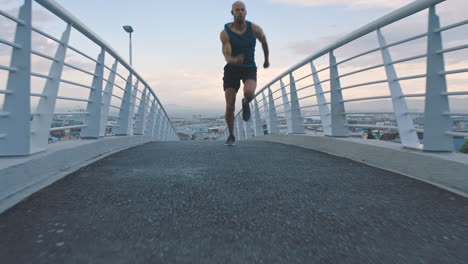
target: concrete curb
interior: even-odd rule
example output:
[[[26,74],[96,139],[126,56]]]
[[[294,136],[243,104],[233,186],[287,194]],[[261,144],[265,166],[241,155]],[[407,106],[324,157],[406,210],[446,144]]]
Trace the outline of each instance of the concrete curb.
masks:
[[[319,136],[301,135],[291,135],[282,134],[278,135],[270,135],[255,137],[248,140],[268,141],[312,149],[333,155],[346,158],[376,167],[394,172],[429,183],[457,194],[468,198],[468,155],[457,153],[431,153],[402,148],[399,144],[374,140],[366,140],[354,138],[336,138]]]
[[[46,151],[29,156],[19,157],[4,157],[0,158],[0,214],[25,198],[71,173],[81,168],[107,156],[122,150],[147,143],[151,141],[151,137],[139,136],[124,136],[122,137],[108,137],[95,140],[80,140],[51,144]]]

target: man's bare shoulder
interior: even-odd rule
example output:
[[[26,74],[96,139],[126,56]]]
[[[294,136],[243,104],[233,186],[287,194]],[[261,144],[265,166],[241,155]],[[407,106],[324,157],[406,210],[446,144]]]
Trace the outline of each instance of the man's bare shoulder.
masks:
[[[223,29],[220,34],[220,38],[223,43],[227,41],[229,41],[229,37],[225,29]]]
[[[251,22],[252,26],[252,29],[254,33],[257,38],[262,37],[264,34],[262,28],[258,25],[254,23]]]

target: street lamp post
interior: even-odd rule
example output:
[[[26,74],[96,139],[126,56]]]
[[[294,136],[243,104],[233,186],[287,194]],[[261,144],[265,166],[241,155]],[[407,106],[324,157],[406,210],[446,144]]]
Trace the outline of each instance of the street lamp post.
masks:
[[[122,27],[124,28],[123,29],[128,33],[129,33],[129,48],[130,62],[131,67],[132,65],[132,40],[131,36],[133,31],[134,31],[132,27],[130,25],[126,25]]]

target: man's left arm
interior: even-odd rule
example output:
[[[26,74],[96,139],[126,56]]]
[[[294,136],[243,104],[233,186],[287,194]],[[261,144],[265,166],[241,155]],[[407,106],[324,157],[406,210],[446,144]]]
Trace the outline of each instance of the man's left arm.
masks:
[[[258,25],[252,24],[253,31],[256,38],[261,42],[265,60],[263,67],[267,69],[270,65],[269,58],[269,51],[268,44],[266,38],[266,37],[263,31]]]

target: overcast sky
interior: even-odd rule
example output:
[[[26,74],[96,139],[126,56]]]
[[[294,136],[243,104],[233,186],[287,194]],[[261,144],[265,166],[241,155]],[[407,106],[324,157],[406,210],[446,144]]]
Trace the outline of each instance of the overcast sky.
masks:
[[[128,58],[128,36],[121,27],[127,24],[132,25],[135,31],[133,35],[133,66],[152,87],[171,115],[186,115],[187,112],[222,115],[224,111],[224,93],[222,87],[222,69],[225,63],[221,50],[219,35],[225,23],[232,21],[230,12],[232,0],[202,0],[198,1],[126,0],[55,0],[90,28],[115,49],[122,57]],[[246,0],[247,12],[247,19],[262,27],[269,43],[271,68],[266,70],[259,67],[258,76],[258,89],[288,68],[324,46],[354,30],[390,12],[411,2],[410,0]],[[466,18],[466,8],[455,7],[467,7],[467,0],[449,0],[441,6],[442,11],[453,13],[453,18]],[[413,20],[414,24],[420,24],[417,34],[422,33],[427,24],[426,17],[421,15]],[[396,27],[388,37],[397,39],[411,29],[405,30],[405,26]],[[22,1],[11,0],[0,0],[3,9],[15,8]],[[256,61],[259,66],[263,64],[263,55],[261,45],[257,43]],[[58,26],[49,30],[61,33],[64,27]],[[74,42],[84,42],[79,39]]]

